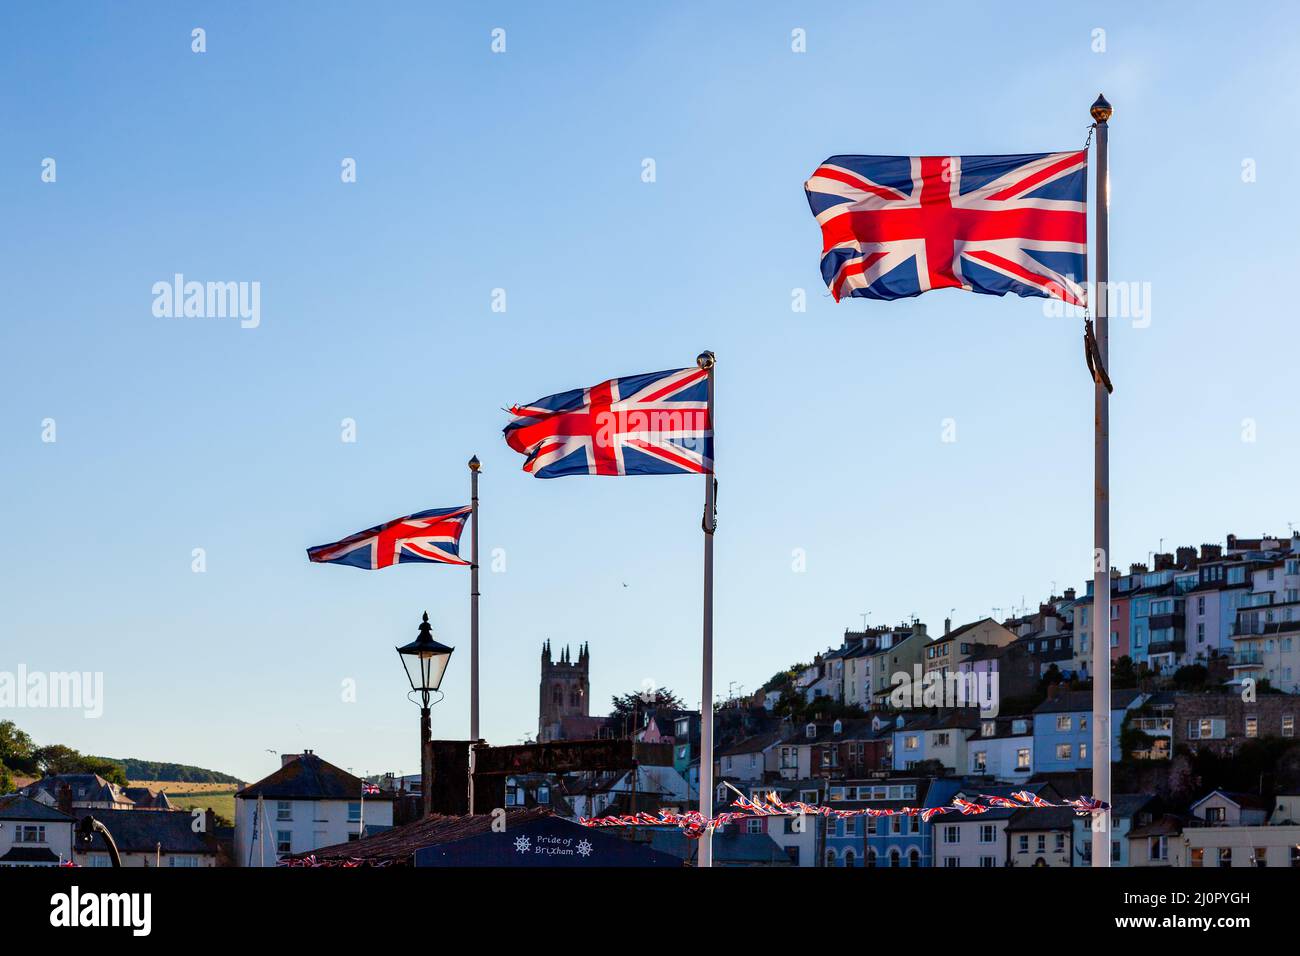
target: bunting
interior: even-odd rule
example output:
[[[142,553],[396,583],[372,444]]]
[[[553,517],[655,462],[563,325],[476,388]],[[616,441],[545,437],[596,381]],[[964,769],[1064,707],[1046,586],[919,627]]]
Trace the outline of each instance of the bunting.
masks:
[[[707,819],[697,811],[680,812],[668,810],[594,818],[580,817],[581,825],[589,827],[679,827],[687,837],[697,838],[706,832],[738,820],[756,817],[809,815],[840,819],[864,816],[873,818],[900,816],[919,817],[924,823],[942,814],[958,813],[964,816],[982,814],[994,809],[1070,808],[1077,816],[1087,816],[1097,811],[1110,809],[1109,805],[1093,797],[1083,796],[1058,803],[1049,802],[1028,791],[1016,791],[1008,797],[979,795],[979,802],[956,796],[948,806],[924,807],[839,809],[800,802],[784,802],[772,791],[759,801],[740,795],[731,806],[738,809]]]

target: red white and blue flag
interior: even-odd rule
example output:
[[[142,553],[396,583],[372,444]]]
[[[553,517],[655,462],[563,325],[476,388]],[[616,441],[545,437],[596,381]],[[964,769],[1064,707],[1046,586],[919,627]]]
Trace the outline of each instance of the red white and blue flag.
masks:
[[[307,552],[311,562],[341,564],[367,569],[378,569],[401,563],[438,563],[467,566],[471,563],[458,557],[459,540],[472,510],[469,506],[429,510],[396,519],[352,535],[338,542],[309,548]]]
[[[509,410],[515,417],[503,431],[508,446],[526,457],[522,470],[540,478],[580,475],[704,474],[712,472],[712,432],[707,399],[707,370],[694,367],[612,379],[595,386],[551,395]]]
[[[369,795],[378,795],[380,792],[380,788],[376,785],[370,782],[362,781],[362,796]]]
[[[821,272],[836,302],[846,296],[893,300],[949,286],[985,294],[1053,297],[1075,305],[1086,305],[1086,151],[1012,155],[919,157],[838,155],[828,158],[804,184],[808,203],[823,232]]]

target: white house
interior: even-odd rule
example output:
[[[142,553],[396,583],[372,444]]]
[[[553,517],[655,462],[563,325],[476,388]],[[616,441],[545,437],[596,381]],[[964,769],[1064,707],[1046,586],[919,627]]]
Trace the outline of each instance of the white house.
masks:
[[[723,749],[718,756],[719,776],[745,781],[761,781],[765,779],[765,771],[777,771],[776,747],[781,743],[782,734],[778,731],[747,738],[728,748]]]
[[[74,818],[60,811],[21,794],[0,795],[0,868],[20,866],[55,866],[72,860],[72,845],[75,822]]]
[[[966,816],[947,814],[936,817],[932,822],[935,838],[933,842],[934,865],[941,867],[973,867],[994,868],[1008,865],[1010,844],[1007,828],[1009,823],[1020,811],[1002,808],[993,808],[983,813]],[[1011,787],[995,787],[984,790],[959,792],[958,796],[972,800],[984,793],[1007,798],[1016,789],[1026,789],[1054,803],[1060,798],[1050,785],[1038,783],[1021,788]]]
[[[280,856],[301,853],[358,839],[363,825],[368,832],[377,827],[393,826],[393,806],[391,793],[366,796],[362,803],[362,780],[316,756],[310,749],[299,755],[282,754],[282,766],[276,772],[236,793],[235,866],[274,866]],[[259,815],[259,804],[265,808]]]
[[[975,775],[989,775],[1002,782],[1013,783],[1026,781],[1033,775],[1033,721],[1031,716],[981,719],[978,730],[967,740],[967,761],[966,772]]]

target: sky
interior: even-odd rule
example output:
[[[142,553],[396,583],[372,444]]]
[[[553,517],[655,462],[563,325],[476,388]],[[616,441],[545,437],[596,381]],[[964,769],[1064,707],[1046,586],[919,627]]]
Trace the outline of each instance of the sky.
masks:
[[[413,564],[375,572],[308,563],[303,550],[411,511],[468,503],[468,457],[482,459],[482,734],[497,745],[536,734],[540,645],[590,644],[594,711],[616,694],[662,685],[699,704],[703,481],[686,477],[532,479],[500,437],[508,405],[617,376],[689,365],[703,348],[717,352],[716,689],[748,691],[864,624],[967,622],[1085,584],[1092,546],[1092,394],[1077,317],[1048,314],[1042,300],[941,291],[902,301],[831,300],[819,275],[820,236],[801,184],[828,155],[1017,153],[1082,148],[1097,92],[1111,100],[1111,278],[1148,291],[1149,318],[1111,320],[1112,538],[1116,565],[1146,560],[1150,551],[1298,527],[1294,316],[1272,286],[1297,270],[1297,193],[1286,185],[1300,114],[1300,14],[1282,4],[1226,19],[1213,4],[927,5],[748,3],[469,3],[10,5],[0,15],[0,245],[7,281],[0,335],[0,502],[0,671],[102,672],[103,715],[68,709],[0,709],[37,739],[104,755],[192,763],[256,780],[305,747],[354,772],[418,771],[418,716],[393,647],[413,639],[423,610],[454,653],[432,723],[438,738],[468,735],[468,573]],[[153,286],[179,273],[191,280],[260,283],[260,321],[155,316]]]

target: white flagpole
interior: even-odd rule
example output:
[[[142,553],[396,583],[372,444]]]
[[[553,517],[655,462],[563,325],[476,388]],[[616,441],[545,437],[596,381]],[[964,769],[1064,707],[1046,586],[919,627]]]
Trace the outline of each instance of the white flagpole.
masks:
[[[715,492],[716,435],[714,435],[714,379],[716,359],[712,352],[706,350],[697,357],[697,365],[707,371],[707,425],[712,437],[701,446],[710,453],[711,466],[705,472],[705,499],[703,523],[704,541],[703,650],[702,663],[700,781],[699,805],[700,813],[706,821],[712,819],[713,799],[713,673],[713,540],[716,527]],[[711,828],[706,827],[699,839],[698,867],[712,867]]]
[[[480,735],[479,710],[479,525],[478,482],[480,463],[476,455],[467,463],[471,473],[471,528],[472,532],[470,586],[471,648],[470,731],[471,747],[469,757],[468,812],[472,815],[475,811],[474,775],[476,758],[475,751]]]
[[[1096,359],[1100,367],[1095,373],[1095,493],[1094,516],[1094,589],[1092,638],[1093,690],[1092,763],[1093,796],[1109,805],[1111,798],[1111,664],[1110,660],[1111,568],[1109,516],[1109,407],[1108,368],[1108,122],[1113,109],[1101,94],[1089,110],[1096,123],[1096,245],[1094,299]],[[1092,814],[1091,866],[1097,869],[1111,866],[1111,831],[1109,810],[1099,810]]]

